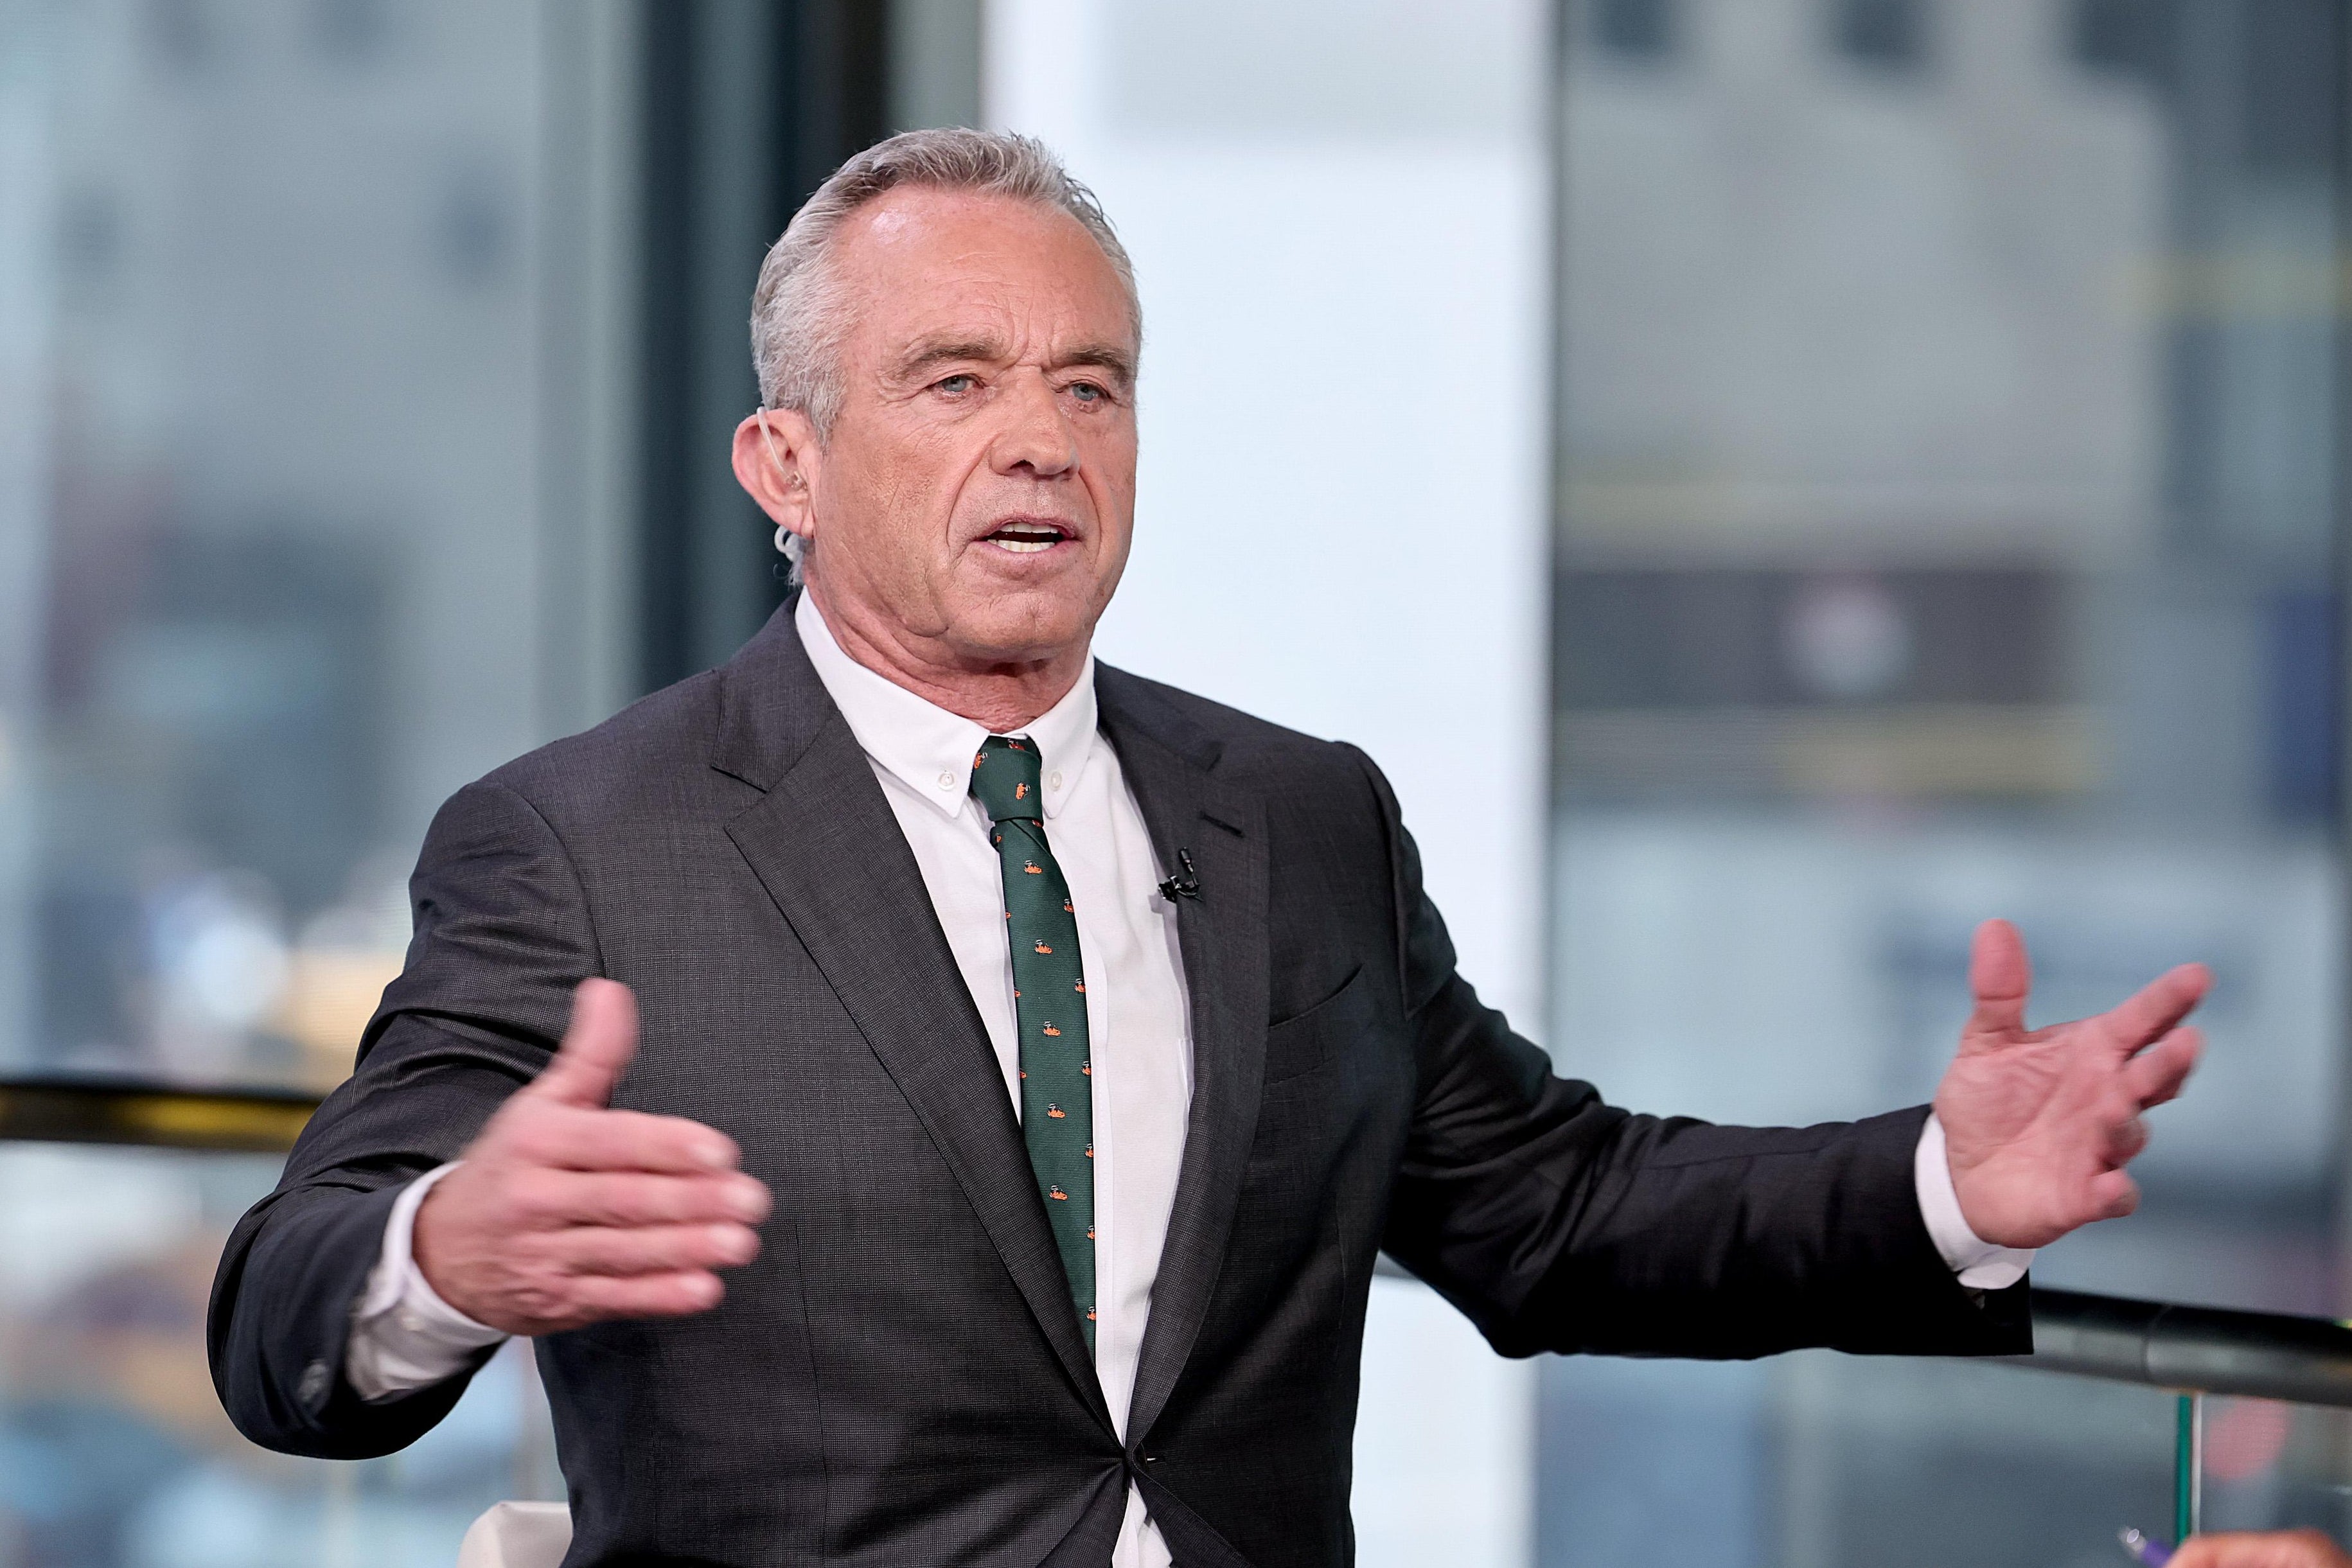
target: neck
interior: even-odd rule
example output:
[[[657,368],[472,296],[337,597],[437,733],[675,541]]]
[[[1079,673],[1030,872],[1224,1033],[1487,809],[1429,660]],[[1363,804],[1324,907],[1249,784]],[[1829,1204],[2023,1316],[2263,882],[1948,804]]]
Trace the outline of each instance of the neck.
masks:
[[[837,601],[812,580],[803,585],[840,649],[856,663],[940,708],[973,721],[995,735],[1014,732],[1033,722],[1068,694],[1083,673],[1088,650],[1085,643],[1034,660],[977,661],[960,658],[936,640],[909,632],[904,626],[857,603]]]

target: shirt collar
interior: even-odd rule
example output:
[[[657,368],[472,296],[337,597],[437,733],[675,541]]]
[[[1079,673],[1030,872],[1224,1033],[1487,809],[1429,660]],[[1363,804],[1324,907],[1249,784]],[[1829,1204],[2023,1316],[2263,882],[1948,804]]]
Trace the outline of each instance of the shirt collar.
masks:
[[[964,810],[974,756],[990,732],[975,722],[941,708],[856,661],[841,649],[811,596],[803,591],[794,612],[795,629],[822,684],[868,758],[943,814],[951,818]],[[1030,738],[1040,753],[1045,815],[1050,820],[1072,799],[1098,741],[1094,660],[1090,653],[1078,680],[1055,706],[1028,726],[1006,733]]]

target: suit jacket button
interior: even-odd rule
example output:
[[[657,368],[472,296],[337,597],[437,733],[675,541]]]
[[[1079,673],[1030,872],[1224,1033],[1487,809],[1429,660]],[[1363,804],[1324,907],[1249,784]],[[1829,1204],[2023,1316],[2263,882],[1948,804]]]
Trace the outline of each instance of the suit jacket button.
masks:
[[[324,1362],[314,1360],[306,1366],[300,1376],[297,1391],[299,1400],[304,1405],[314,1408],[322,1403],[331,1381],[331,1371]]]

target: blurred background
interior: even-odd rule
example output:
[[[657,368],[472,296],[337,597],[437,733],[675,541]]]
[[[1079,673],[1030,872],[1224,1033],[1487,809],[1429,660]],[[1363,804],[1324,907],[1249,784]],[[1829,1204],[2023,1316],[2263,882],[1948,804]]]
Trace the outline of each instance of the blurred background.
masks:
[[[271,1155],[122,1144],[8,1108],[43,1092],[292,1106],[334,1084],[408,936],[404,880],[432,809],[466,779],[730,653],[782,595],[765,528],[726,468],[728,431],[755,402],[743,325],[761,250],[834,163],[891,130],[978,123],[1044,135],[1101,194],[1136,256],[1147,320],[1139,545],[1100,643],[1108,659],[1370,749],[1393,775],[1474,981],[1571,1071],[1633,1107],[1759,1123],[1847,1117],[1926,1098],[1964,1014],[1968,934],[1995,913],[2026,928],[2044,1021],[2100,1008],[2177,960],[2215,965],[2209,1066],[2157,1124],[2143,1213],[2045,1252],[2042,1284],[2335,1317],[2345,1316],[2344,568],[2347,7],[2339,0],[0,0],[0,1568],[405,1568],[448,1563],[468,1519],[496,1498],[562,1495],[529,1360],[505,1352],[436,1434],[394,1459],[332,1466],[263,1455],[230,1433],[205,1379],[201,1312],[222,1235],[276,1175]],[[1382,1278],[1370,1333],[1356,1510],[1366,1564],[1831,1568],[2110,1563],[2116,1527],[2166,1520],[2172,1413],[2164,1395],[1997,1366],[1801,1355],[1750,1364],[1499,1360],[1418,1284]],[[2207,1511],[2212,1523],[2352,1525],[2352,1431],[2337,1417],[2252,1401],[2215,1405]]]

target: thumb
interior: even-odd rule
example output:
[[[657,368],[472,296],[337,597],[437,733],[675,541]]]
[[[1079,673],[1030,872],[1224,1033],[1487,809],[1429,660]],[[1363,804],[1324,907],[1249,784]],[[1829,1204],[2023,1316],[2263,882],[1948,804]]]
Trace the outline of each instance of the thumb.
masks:
[[[2015,925],[2005,920],[1994,919],[1980,924],[1973,937],[1969,982],[1976,1003],[1966,1031],[1969,1035],[1997,1035],[2022,1032],[2025,1027],[2025,1008],[2032,983],[2031,966],[2022,939]]]
[[[633,994],[626,986],[608,979],[589,978],[576,988],[571,1022],[558,1052],[524,1092],[538,1098],[584,1108],[600,1109],[607,1105],[618,1079],[636,1051],[639,1021]]]

